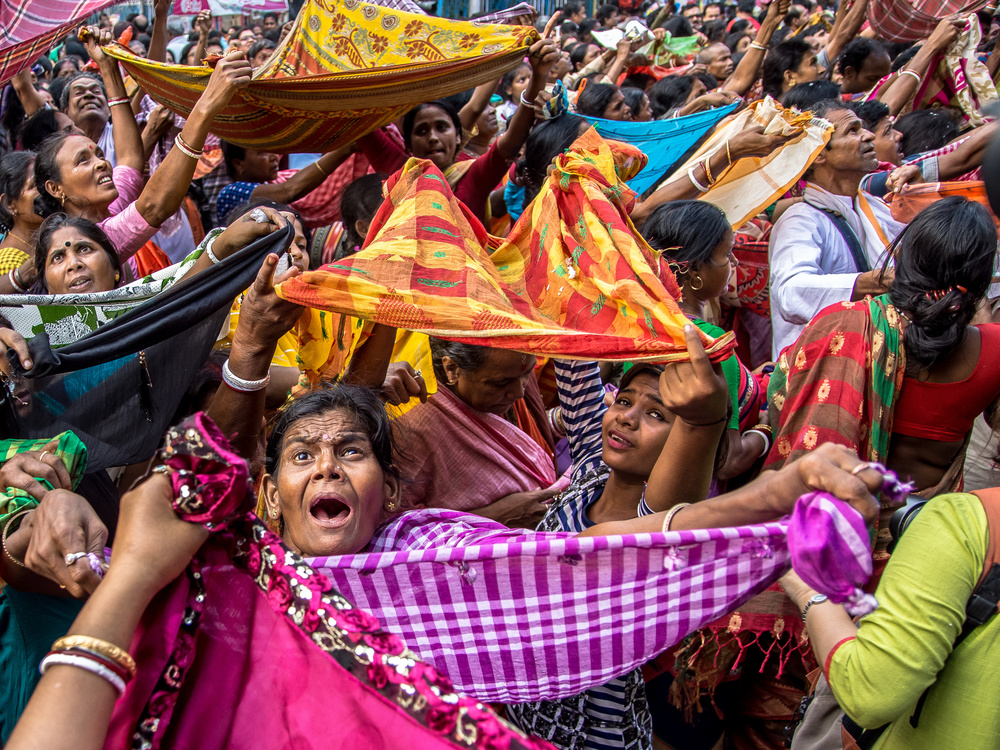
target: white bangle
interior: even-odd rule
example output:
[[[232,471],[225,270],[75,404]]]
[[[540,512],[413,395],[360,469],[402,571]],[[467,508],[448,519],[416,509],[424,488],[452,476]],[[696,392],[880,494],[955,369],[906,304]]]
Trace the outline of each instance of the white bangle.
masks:
[[[667,512],[662,525],[662,532],[666,533],[670,531],[670,527],[674,517],[681,510],[691,505],[691,503],[681,503],[674,506]]]
[[[520,95],[520,103],[528,107],[534,107],[534,102],[529,101],[525,99],[523,90]]]
[[[45,674],[48,668],[54,665],[64,665],[77,667],[103,678],[113,686],[120,697],[124,694],[126,686],[124,680],[107,667],[94,660],[87,657],[68,653],[54,653],[46,656],[42,661],[39,668],[41,674]]]
[[[12,269],[8,274],[8,279],[10,283],[18,293],[26,293],[26,289],[22,287],[18,283],[15,278],[15,273],[16,269]]]
[[[213,248],[215,240],[218,238],[219,234],[216,234],[210,238],[207,242],[205,246],[205,250],[209,258],[213,265],[221,263],[221,261],[214,253],[212,248]]]
[[[751,41],[750,47],[762,51],[767,52],[769,48],[765,45],[763,45],[755,41]]]
[[[909,75],[914,77],[918,84],[922,81],[920,77],[915,71],[904,69],[899,71],[899,75]]]
[[[764,448],[758,457],[763,457],[770,451],[770,441],[767,435],[762,430],[754,429],[749,429],[741,434],[743,435],[756,434],[762,438],[764,442]]]
[[[704,186],[698,181],[694,175],[694,169],[699,165],[697,164],[688,170],[688,176],[693,185],[703,194],[708,192],[709,188]]]
[[[223,380],[227,385],[235,390],[243,392],[255,392],[265,389],[270,380],[270,376],[269,372],[263,379],[253,381],[240,378],[234,375],[230,369],[228,359],[224,364],[222,370]]]

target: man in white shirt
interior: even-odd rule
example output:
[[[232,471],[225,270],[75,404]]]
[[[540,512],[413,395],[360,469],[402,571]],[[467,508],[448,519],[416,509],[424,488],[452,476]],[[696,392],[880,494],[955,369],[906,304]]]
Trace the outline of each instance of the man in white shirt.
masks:
[[[101,148],[105,157],[114,169],[116,165],[115,149],[110,118],[110,109],[103,82],[98,75],[86,71],[72,76],[63,91],[61,99],[61,108],[83,132]],[[130,112],[125,116],[131,116]]]
[[[775,360],[782,349],[794,342],[804,326],[821,310],[833,304],[884,293],[892,279],[891,268],[882,274],[887,247],[903,229],[903,225],[892,219],[888,207],[880,200],[859,190],[860,180],[879,165],[873,145],[874,135],[863,128],[861,121],[843,102],[831,100],[815,105],[813,112],[834,125],[834,131],[828,144],[816,158],[806,175],[807,184],[802,201],[787,209],[774,225],[770,239],[770,277],[773,353]]]

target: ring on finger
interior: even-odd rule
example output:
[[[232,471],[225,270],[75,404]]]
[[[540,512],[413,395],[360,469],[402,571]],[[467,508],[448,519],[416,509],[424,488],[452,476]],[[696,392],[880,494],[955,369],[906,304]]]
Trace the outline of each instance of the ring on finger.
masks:
[[[46,450],[45,450],[40,453],[38,460],[42,460],[43,459],[45,455],[50,454],[50,451]]]
[[[72,565],[79,560],[87,557],[87,552],[77,552],[75,553],[70,553],[65,555],[65,562],[67,566]]]
[[[874,470],[882,474],[884,474],[886,470],[884,466],[877,462],[873,462],[864,462],[859,464],[850,471],[852,476],[856,476],[862,472],[869,469]]]

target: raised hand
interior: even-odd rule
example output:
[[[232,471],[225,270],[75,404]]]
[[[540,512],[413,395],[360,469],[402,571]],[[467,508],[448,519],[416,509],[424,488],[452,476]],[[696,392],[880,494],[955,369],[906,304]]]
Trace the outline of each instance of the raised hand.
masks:
[[[725,420],[729,401],[728,387],[720,366],[711,362],[701,343],[694,325],[688,324],[683,328],[690,361],[673,363],[666,366],[659,380],[660,397],[665,407],[678,418],[693,426],[703,426],[716,425]]]

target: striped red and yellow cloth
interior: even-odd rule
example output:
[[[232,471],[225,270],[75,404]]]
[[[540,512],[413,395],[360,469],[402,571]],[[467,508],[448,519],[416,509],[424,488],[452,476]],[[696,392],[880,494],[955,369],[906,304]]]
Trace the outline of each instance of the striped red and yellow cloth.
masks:
[[[387,199],[374,218],[367,245],[355,255],[280,284],[278,295],[303,305],[453,340],[564,358],[664,361],[688,359],[682,327],[689,322],[678,307],[679,288],[671,272],[640,236],[627,215],[635,196],[624,183],[645,165],[645,155],[629,145],[606,141],[592,128],[558,159],[545,186],[506,239],[494,238],[454,195],[441,172],[429,162],[412,159],[385,184]],[[725,359],[732,347],[732,333],[714,340],[702,334],[702,341],[713,360]]]
[[[493,80],[523,61],[529,45],[539,38],[533,27],[463,22],[403,12],[355,0],[308,0],[296,18],[295,26],[268,63],[254,71],[250,86],[239,92],[213,123],[212,132],[225,140],[246,147],[284,153],[328,151],[347,144],[402,115],[417,104],[454,94]],[[185,117],[189,115],[213,71],[207,66],[166,65],[135,56],[125,47],[115,43],[106,48],[154,100]]]

